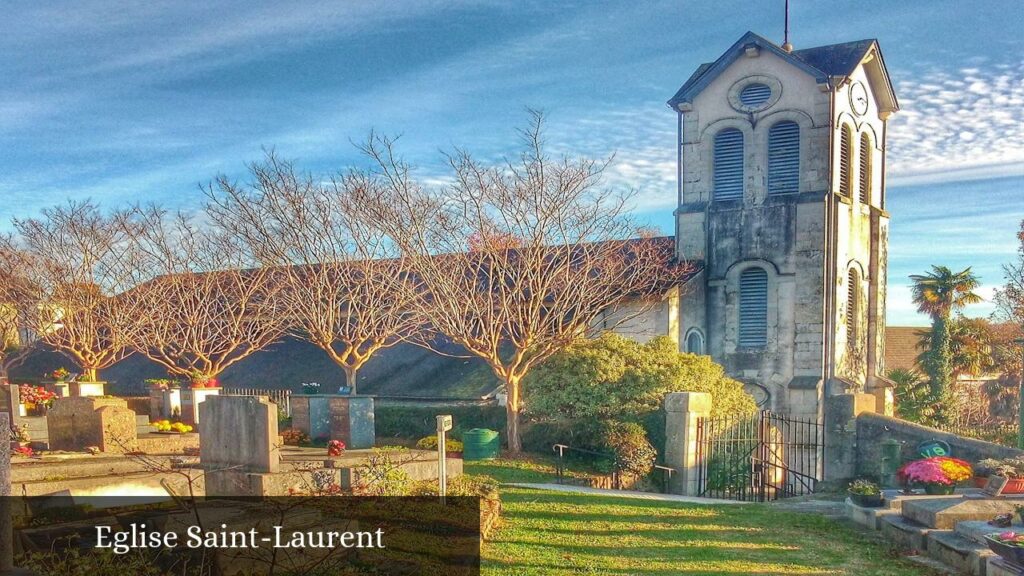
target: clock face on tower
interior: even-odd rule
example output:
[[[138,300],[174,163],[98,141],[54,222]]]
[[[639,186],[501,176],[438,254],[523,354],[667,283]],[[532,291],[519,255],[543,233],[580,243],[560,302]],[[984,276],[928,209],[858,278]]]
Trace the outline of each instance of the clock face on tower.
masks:
[[[851,85],[849,92],[850,102],[851,107],[855,114],[859,115],[863,115],[867,112],[868,106],[868,94],[865,85],[861,82],[856,82]]]

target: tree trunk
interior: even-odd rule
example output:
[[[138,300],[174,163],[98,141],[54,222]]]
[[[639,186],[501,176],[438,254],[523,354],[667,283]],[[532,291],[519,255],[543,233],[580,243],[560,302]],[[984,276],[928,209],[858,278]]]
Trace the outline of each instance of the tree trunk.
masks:
[[[80,381],[87,382],[98,382],[98,370],[95,368],[83,367],[83,372]]]
[[[936,418],[939,423],[946,423],[949,419],[949,412],[952,408],[949,403],[951,390],[951,357],[949,327],[949,319],[945,317],[936,317],[933,323],[932,346],[930,353],[928,371],[931,381],[932,398],[936,407]]]
[[[351,388],[351,395],[357,394],[357,381],[358,367],[346,366],[343,368],[346,378],[346,385]]]
[[[518,454],[522,452],[522,446],[519,431],[519,423],[521,408],[521,402],[520,377],[516,376],[511,376],[506,378],[506,385],[507,403],[506,407],[507,417],[506,433],[509,451],[514,454]]]

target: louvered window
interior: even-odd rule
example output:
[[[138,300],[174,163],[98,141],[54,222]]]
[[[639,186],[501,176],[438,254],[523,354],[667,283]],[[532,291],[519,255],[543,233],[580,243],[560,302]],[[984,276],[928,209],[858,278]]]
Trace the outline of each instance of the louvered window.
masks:
[[[744,161],[743,154],[744,145],[742,132],[737,129],[730,128],[723,130],[716,135],[714,143],[713,173],[714,195],[715,200],[728,200],[743,199],[743,165]]]
[[[766,270],[759,268],[749,268],[740,275],[739,338],[739,346],[744,347],[764,347],[767,342],[767,293],[768,283]]]
[[[869,204],[871,200],[872,168],[871,163],[872,153],[871,141],[869,135],[865,133],[861,137],[860,141],[859,160],[859,194],[860,202],[864,204]]]
[[[840,179],[839,188],[840,194],[847,197],[851,197],[852,185],[851,161],[852,147],[852,135],[850,127],[844,124],[841,131],[840,152],[840,162],[839,171]]]
[[[768,194],[775,194],[796,193],[799,187],[800,137],[799,125],[791,121],[784,121],[776,124],[769,130],[768,143]]]
[[[758,107],[768,101],[771,96],[771,90],[766,84],[755,83],[747,86],[740,92],[739,99],[744,106],[751,107]]]
[[[703,338],[701,334],[698,330],[692,330],[688,335],[686,341],[686,349],[688,353],[697,354],[703,354]]]
[[[859,342],[859,276],[856,270],[851,269],[848,274],[847,306],[846,315],[848,348],[856,348]]]

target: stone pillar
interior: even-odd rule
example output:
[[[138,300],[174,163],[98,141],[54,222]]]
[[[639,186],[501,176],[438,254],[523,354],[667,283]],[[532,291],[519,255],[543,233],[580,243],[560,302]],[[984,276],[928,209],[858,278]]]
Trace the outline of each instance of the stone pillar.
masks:
[[[9,416],[9,426],[13,427],[18,425],[21,415],[20,387],[16,384],[3,384],[0,388],[0,393],[3,397],[3,407],[7,412]]]
[[[197,424],[199,421],[199,407],[208,397],[220,395],[221,388],[218,387],[214,388],[195,388],[180,390],[180,404],[181,408],[180,415],[182,421],[188,424]]]
[[[697,454],[697,419],[711,415],[712,399],[710,394],[695,392],[677,392],[665,395],[664,405],[666,417],[665,461],[668,466],[675,469],[670,487],[671,493],[693,496],[699,495],[698,477],[700,464]]]
[[[876,397],[870,394],[856,393],[854,394],[843,394],[827,397],[826,401],[824,423],[824,458],[823,481],[842,481],[854,478],[857,470],[856,453],[857,432],[856,417],[862,413],[875,411]]]

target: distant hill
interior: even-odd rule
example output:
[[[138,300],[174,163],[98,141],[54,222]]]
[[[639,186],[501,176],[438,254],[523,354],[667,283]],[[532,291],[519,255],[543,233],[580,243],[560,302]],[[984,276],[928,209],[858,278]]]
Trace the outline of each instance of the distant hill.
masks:
[[[358,393],[385,396],[409,396],[474,398],[490,393],[499,383],[485,362],[477,358],[452,358],[467,355],[461,347],[446,342],[436,344],[447,356],[410,344],[400,344],[376,353],[361,370],[358,377]],[[344,383],[344,373],[317,347],[297,339],[287,339],[270,348],[253,355],[225,371],[219,379],[223,386],[234,387],[299,390],[303,382],[318,382],[324,391],[335,390]],[[110,384],[108,392],[121,395],[141,395],[146,393],[144,379],[166,377],[166,370],[137,353],[101,373]],[[72,369],[72,363],[60,354],[52,351],[39,351],[11,373],[11,381],[38,381],[44,373],[62,366]]]

